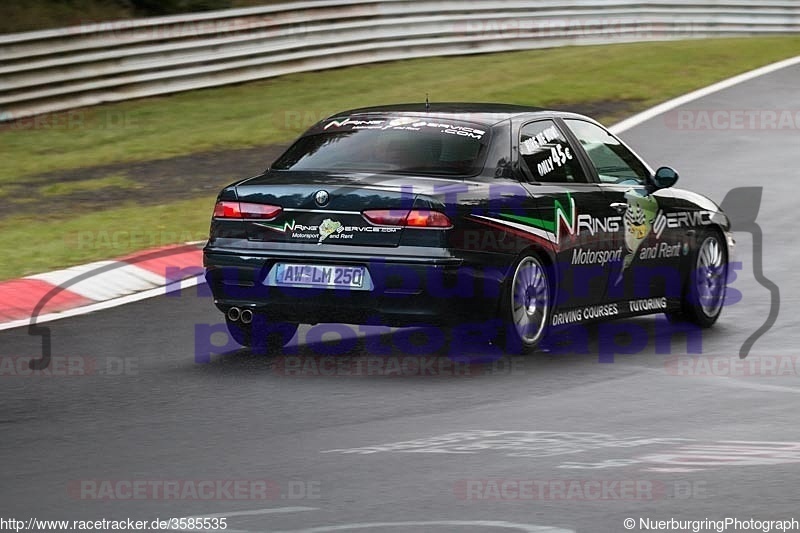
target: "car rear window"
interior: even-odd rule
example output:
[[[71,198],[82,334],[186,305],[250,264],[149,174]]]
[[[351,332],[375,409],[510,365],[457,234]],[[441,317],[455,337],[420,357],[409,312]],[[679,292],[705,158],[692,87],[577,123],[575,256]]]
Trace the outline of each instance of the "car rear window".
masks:
[[[277,170],[341,171],[433,174],[440,175],[476,175],[482,168],[488,141],[488,128],[465,122],[433,119],[421,117],[383,118],[345,118],[329,121],[317,126],[291,146],[271,167]]]

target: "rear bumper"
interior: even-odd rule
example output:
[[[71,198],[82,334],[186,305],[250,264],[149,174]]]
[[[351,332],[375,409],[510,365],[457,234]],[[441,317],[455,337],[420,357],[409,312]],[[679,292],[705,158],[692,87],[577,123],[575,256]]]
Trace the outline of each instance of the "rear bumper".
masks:
[[[327,254],[316,248],[312,256],[309,249],[263,251],[218,249],[207,247],[204,251],[206,278],[218,308],[225,313],[230,307],[246,307],[267,314],[271,320],[311,324],[330,322],[358,324],[382,324],[395,326],[455,324],[494,317],[505,273],[504,269],[467,266],[461,258],[448,257],[442,249],[428,249],[429,256],[422,255],[420,249],[393,249],[391,255],[383,251],[380,255],[356,248],[346,253],[339,251]],[[265,279],[276,262],[325,264],[351,266],[366,266],[375,285],[372,291],[364,291],[277,287],[265,285]]]

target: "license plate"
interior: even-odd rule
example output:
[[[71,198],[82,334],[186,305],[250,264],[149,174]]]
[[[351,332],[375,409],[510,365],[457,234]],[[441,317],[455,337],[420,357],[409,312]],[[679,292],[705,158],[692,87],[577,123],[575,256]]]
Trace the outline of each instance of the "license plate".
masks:
[[[269,285],[292,287],[325,288],[330,289],[371,290],[372,286],[366,267],[360,266],[317,265],[313,264],[291,264],[279,263],[274,267],[265,281]]]

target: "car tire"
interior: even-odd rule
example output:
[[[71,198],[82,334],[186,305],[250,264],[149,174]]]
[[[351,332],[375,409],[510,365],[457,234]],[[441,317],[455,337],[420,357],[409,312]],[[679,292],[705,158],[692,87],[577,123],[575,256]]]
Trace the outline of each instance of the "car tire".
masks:
[[[298,324],[283,322],[276,322],[268,323],[266,316],[261,314],[255,314],[252,324],[244,324],[240,322],[234,322],[226,318],[226,324],[231,337],[240,345],[251,348],[254,353],[271,354],[277,353],[291,341],[298,329]]]
[[[501,328],[493,342],[501,346],[507,353],[531,353],[546,335],[550,318],[553,294],[550,271],[536,255],[526,254],[517,261],[503,291],[498,312]]]
[[[685,281],[681,306],[679,311],[667,313],[668,319],[672,322],[688,322],[703,328],[708,328],[714,325],[718,319],[723,308],[727,289],[728,263],[727,247],[723,236],[719,231],[715,230],[701,234],[690,262],[691,268]]]

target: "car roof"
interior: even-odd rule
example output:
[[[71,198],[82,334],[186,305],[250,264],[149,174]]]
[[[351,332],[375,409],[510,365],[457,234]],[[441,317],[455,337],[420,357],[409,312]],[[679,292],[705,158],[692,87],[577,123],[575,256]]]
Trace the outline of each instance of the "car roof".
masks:
[[[333,114],[329,119],[346,116],[361,115],[419,116],[420,114],[429,115],[438,119],[449,118],[479,123],[486,125],[492,125],[519,115],[552,111],[547,109],[538,107],[510,104],[489,103],[435,102],[430,104],[422,103],[413,103],[397,104],[359,108]]]

